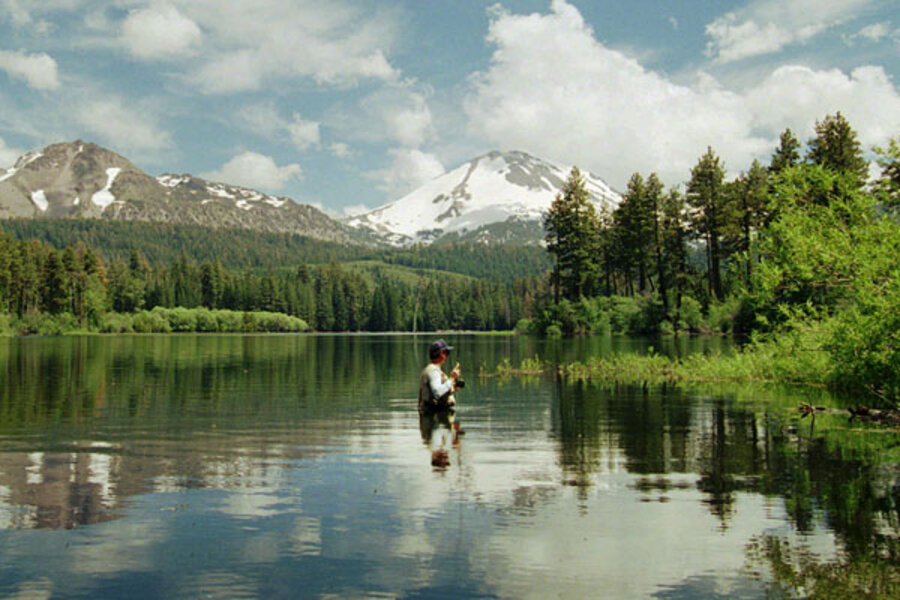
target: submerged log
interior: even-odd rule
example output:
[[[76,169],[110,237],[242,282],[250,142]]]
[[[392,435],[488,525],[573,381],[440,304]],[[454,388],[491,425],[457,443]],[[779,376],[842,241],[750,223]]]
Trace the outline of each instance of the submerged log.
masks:
[[[896,409],[871,409],[867,407],[848,408],[850,415],[850,419],[851,423],[855,419],[866,422],[875,422],[887,425],[896,425],[900,426],[900,410]]]

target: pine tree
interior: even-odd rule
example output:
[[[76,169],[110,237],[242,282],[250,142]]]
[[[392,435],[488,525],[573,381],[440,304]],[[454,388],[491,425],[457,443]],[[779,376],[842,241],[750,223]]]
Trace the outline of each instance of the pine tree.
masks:
[[[809,140],[807,159],[813,164],[819,165],[837,172],[851,175],[856,180],[858,188],[864,186],[868,177],[868,164],[863,156],[863,152],[856,133],[842,114],[838,112],[833,116],[829,115],[822,121],[816,123],[816,136]]]
[[[42,310],[51,314],[58,314],[63,312],[68,308],[69,302],[67,279],[65,269],[59,254],[54,249],[48,249],[47,255],[43,265],[41,289],[41,306]]]
[[[661,226],[663,233],[662,252],[665,277],[667,284],[667,288],[671,288],[674,299],[674,308],[680,308],[682,294],[688,282],[689,278],[687,263],[687,235],[684,197],[676,190],[670,190],[668,194],[663,197]]]
[[[598,242],[599,223],[596,212],[586,188],[584,179],[577,167],[573,167],[561,193],[557,196],[543,220],[547,249],[556,257],[551,281],[554,288],[556,301],[563,297],[576,299],[583,295],[591,293],[596,285],[598,268],[596,257]]]
[[[787,168],[792,167],[800,163],[800,143],[789,128],[780,135],[780,144],[773,155],[770,162],[769,171],[773,173],[778,173]]]
[[[741,235],[738,245],[738,250],[746,254],[746,272],[747,282],[751,279],[753,269],[754,255],[753,240],[756,234],[766,221],[768,214],[769,188],[769,173],[758,161],[754,160],[749,171],[738,179],[737,191],[738,195],[737,204]]]
[[[889,207],[895,211],[900,211],[900,138],[890,139],[888,148],[876,147],[875,151],[878,157],[877,162],[881,169],[881,175],[874,185],[874,190],[880,202],[885,206]]]
[[[726,203],[724,179],[726,170],[710,147],[691,171],[691,178],[687,187],[687,203],[696,211],[693,218],[695,231],[704,237],[706,244],[708,289],[711,296],[721,301],[724,295],[721,274],[721,262],[722,256],[721,239],[726,221]]]

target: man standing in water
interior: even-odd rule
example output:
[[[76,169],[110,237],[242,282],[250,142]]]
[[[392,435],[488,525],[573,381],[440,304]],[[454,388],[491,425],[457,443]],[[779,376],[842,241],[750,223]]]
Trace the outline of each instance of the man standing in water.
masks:
[[[418,402],[419,410],[441,410],[450,408],[456,404],[452,393],[463,386],[460,377],[460,367],[458,362],[448,377],[443,373],[441,366],[447,361],[451,348],[442,338],[432,343],[429,349],[429,356],[430,362],[422,371],[420,377],[419,398]]]

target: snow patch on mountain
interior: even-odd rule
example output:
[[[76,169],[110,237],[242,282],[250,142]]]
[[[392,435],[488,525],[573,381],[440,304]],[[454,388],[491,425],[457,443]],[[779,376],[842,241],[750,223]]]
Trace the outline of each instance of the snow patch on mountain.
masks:
[[[31,198],[32,202],[37,206],[37,208],[43,212],[46,212],[49,206],[44,190],[37,190],[31,193]]]
[[[115,196],[111,192],[111,187],[116,178],[121,171],[120,168],[106,168],[107,182],[104,188],[103,188],[92,195],[91,202],[102,209],[106,208],[116,200]]]
[[[182,175],[184,176],[178,176],[165,174],[156,177],[156,180],[162,185],[166,187],[173,188],[178,186],[191,180],[190,176]]]
[[[429,243],[447,234],[471,232],[488,225],[514,220],[540,220],[564,185],[572,168],[539,159],[522,152],[491,152],[436,178],[404,197],[370,212],[348,218],[346,222],[349,226],[374,230],[395,245],[419,242]],[[598,209],[604,206],[611,210],[620,202],[620,196],[600,178],[590,173],[583,173],[587,190]]]
[[[261,202],[277,208],[283,207],[289,200],[284,198],[268,195],[251,189],[224,183],[208,181],[188,175],[178,175],[164,174],[155,178],[163,186],[172,189],[182,188],[192,195],[201,199],[201,204],[222,201],[233,201],[235,207],[245,211],[250,211]]]
[[[24,154],[20,157],[13,166],[5,170],[4,174],[0,176],[0,182],[1,182],[14,176],[19,171],[32,162],[43,156],[43,153],[39,151],[35,151]]]

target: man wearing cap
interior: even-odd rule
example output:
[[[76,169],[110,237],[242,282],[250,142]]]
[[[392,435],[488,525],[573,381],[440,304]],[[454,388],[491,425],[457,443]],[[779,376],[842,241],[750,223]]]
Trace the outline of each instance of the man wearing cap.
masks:
[[[459,387],[456,383],[460,376],[460,367],[458,363],[451,372],[449,377],[443,373],[441,366],[447,361],[451,348],[442,338],[432,343],[429,348],[429,355],[430,363],[421,371],[418,406],[420,410],[439,410],[449,408],[455,405],[455,400],[452,395]]]

